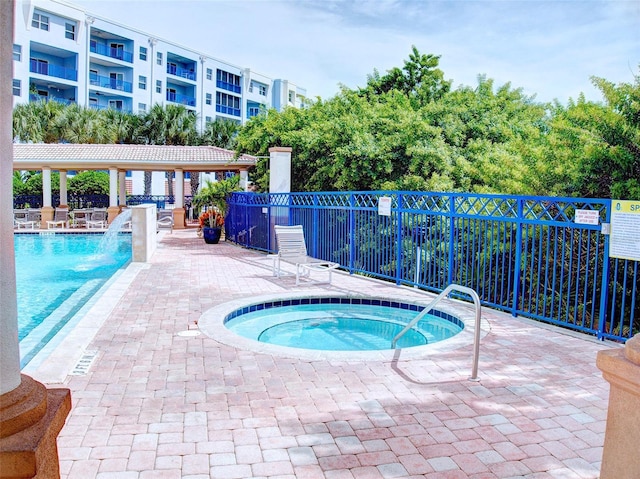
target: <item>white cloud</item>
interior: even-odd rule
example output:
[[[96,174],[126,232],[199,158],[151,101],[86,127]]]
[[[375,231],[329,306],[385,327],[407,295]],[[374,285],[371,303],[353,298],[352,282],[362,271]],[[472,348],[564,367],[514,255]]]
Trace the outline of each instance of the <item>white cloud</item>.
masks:
[[[306,88],[309,95],[327,98],[338,92],[338,83],[352,88],[365,85],[367,75],[376,69],[382,73],[393,67],[402,65],[415,44],[422,53],[441,55],[440,67],[454,83],[475,86],[477,74],[485,74],[499,85],[507,82],[544,102],[558,98],[562,103],[584,91],[588,99],[600,100],[600,95],[591,85],[589,76],[600,76],[614,82],[632,82],[640,64],[640,2],[633,0],[502,1],[328,0],[287,1],[283,0],[203,0],[163,1],[83,0],[76,3],[97,14],[275,78],[285,78]]]

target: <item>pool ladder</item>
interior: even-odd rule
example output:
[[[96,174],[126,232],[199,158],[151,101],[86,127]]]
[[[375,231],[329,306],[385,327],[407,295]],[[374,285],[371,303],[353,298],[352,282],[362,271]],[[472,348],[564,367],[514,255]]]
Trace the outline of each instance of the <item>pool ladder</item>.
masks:
[[[392,349],[396,349],[397,341],[421,319],[433,309],[441,300],[445,298],[453,291],[464,293],[470,296],[473,300],[475,307],[475,327],[474,350],[472,373],[469,379],[473,381],[478,381],[478,369],[480,341],[481,313],[481,308],[479,296],[473,289],[460,285],[454,284],[450,284],[435,298],[411,321],[407,325],[401,332],[396,335],[392,341]]]

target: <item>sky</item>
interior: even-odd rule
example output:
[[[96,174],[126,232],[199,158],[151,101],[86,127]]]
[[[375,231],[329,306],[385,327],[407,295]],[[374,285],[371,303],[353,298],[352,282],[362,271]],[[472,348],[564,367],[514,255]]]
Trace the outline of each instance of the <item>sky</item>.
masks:
[[[615,83],[633,83],[640,72],[640,0],[566,0],[560,1],[528,0],[131,0],[69,0],[89,12],[244,68],[275,78],[286,79],[307,90],[307,97],[329,99],[339,92],[342,85],[352,89],[366,85],[367,77],[376,70],[382,74],[393,67],[402,67],[415,44],[420,53],[440,56],[440,67],[453,86],[476,86],[479,74],[493,79],[496,87],[508,84],[541,102],[557,100],[564,104],[584,93],[588,101],[603,101],[600,92],[592,86],[590,78],[594,75]]]

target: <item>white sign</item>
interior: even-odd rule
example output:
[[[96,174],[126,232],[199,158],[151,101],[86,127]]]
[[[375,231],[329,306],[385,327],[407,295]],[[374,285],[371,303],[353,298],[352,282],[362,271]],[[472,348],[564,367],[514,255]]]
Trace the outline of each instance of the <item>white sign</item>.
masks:
[[[636,261],[640,261],[640,201],[612,200],[611,223],[610,246],[610,257],[625,259]]]
[[[598,210],[593,210],[577,209],[575,212],[575,216],[574,221],[576,224],[597,225],[599,224],[600,214]]]
[[[384,216],[391,216],[391,210],[392,198],[390,197],[380,197],[378,203],[378,214]]]

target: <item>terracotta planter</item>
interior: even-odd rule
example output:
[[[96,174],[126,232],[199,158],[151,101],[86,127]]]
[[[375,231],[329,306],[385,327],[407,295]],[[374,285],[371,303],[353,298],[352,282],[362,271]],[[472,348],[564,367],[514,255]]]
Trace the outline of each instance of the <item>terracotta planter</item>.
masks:
[[[205,243],[210,244],[217,244],[219,241],[223,230],[219,227],[203,227],[202,230],[203,236]]]

